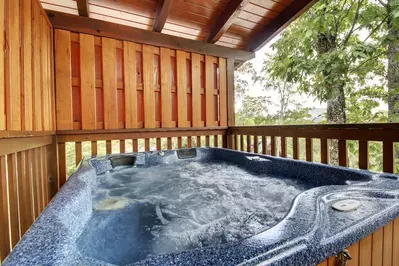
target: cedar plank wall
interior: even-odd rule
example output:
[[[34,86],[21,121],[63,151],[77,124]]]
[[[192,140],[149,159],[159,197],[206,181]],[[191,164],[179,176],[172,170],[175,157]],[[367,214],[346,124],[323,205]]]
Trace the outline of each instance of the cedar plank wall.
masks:
[[[167,128],[210,127],[227,126],[227,91],[226,80],[227,76],[226,59],[141,44],[61,30],[55,30],[55,45],[57,130],[91,130],[104,129]]]
[[[0,105],[0,264],[47,205],[51,196],[48,179],[50,166],[55,164],[56,157],[50,147],[53,141],[52,135],[55,129],[55,106],[53,84],[53,60],[52,27],[38,0],[0,0],[0,46],[4,49],[0,49]]]

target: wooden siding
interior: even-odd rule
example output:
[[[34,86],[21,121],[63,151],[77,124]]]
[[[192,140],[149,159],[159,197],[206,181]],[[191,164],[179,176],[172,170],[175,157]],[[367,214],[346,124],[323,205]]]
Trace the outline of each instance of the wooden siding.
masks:
[[[52,103],[53,94],[52,71],[52,27],[45,13],[41,7],[39,2],[35,0],[2,0],[0,3],[0,30],[5,33],[0,35],[0,46],[5,48],[0,51],[0,82],[6,86],[0,86],[0,130],[20,130],[31,131],[54,130],[53,124],[54,116],[54,106]]]
[[[52,155],[50,147],[52,143],[52,135],[47,136],[15,138],[7,139],[0,139],[0,171],[0,264],[21,238],[31,225],[44,209],[50,200],[52,194],[50,182],[51,170],[51,165],[56,163],[57,157]]]
[[[174,50],[107,38],[75,33],[63,30],[55,30],[55,43],[57,130],[131,129],[138,128],[169,128],[210,127],[227,125],[227,74],[226,59]]]

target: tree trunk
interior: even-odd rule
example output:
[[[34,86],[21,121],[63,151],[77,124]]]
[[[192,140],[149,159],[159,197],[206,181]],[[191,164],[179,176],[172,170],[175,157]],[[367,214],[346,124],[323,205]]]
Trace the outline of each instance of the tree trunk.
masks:
[[[389,43],[388,50],[388,69],[387,73],[388,89],[388,114],[390,122],[399,122],[399,60],[396,60],[397,55],[399,55],[399,26],[394,24],[390,18],[388,21],[388,27],[389,35],[393,37],[392,41]],[[388,14],[391,13],[392,8],[391,5],[392,0],[388,1],[387,10]]]
[[[342,124],[346,123],[345,104],[345,96],[344,89],[345,83],[341,81],[333,84],[325,84],[325,88],[330,92],[331,97],[327,101],[327,122],[330,124]],[[319,34],[316,47],[319,54],[328,53],[334,51],[337,47],[336,37],[328,33]],[[334,165],[338,165],[338,140],[331,140],[329,144],[329,163]],[[328,75],[332,73],[322,73],[325,75]],[[341,73],[334,73],[338,76]],[[342,72],[342,77],[344,74]]]

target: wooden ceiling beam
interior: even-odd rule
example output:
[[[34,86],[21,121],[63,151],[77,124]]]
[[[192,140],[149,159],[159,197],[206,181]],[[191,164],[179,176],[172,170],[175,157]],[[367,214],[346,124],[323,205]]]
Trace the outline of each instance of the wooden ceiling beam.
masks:
[[[88,11],[88,0],[76,0],[77,2],[77,4],[79,16],[88,17],[89,12]]]
[[[285,8],[285,10],[267,25],[265,25],[264,29],[257,34],[258,35],[253,36],[248,46],[249,50],[254,52],[259,50],[261,48],[272,39],[292,22],[301,15],[309,9],[312,5],[319,0],[294,0],[290,5]]]
[[[89,34],[97,36],[129,41],[144,44],[174,49],[226,58],[231,58],[240,61],[246,61],[255,57],[255,53],[244,50],[236,49],[208,43],[201,41],[188,39],[160,33],[136,28],[124,25],[104,21],[85,17],[68,14],[49,10],[46,10],[49,19],[55,29],[59,29],[68,30],[74,32]]]
[[[248,0],[232,0],[232,1],[228,3],[223,12],[216,21],[210,32],[209,36],[207,38],[207,42],[209,43],[213,43],[217,42],[233,23],[240,13],[244,8],[250,1]]]
[[[157,7],[156,14],[155,16],[152,30],[156,32],[161,32],[164,26],[166,21],[171,7],[173,2],[173,0],[160,0]]]

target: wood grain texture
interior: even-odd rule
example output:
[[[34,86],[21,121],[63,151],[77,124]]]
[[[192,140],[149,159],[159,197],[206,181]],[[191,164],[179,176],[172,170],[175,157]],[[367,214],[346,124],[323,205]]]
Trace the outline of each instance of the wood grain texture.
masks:
[[[67,176],[66,169],[66,150],[65,143],[59,143],[58,145],[58,149],[59,155],[58,153],[59,161],[59,188],[60,188],[65,184],[66,180],[66,174]]]
[[[11,250],[10,243],[9,218],[8,220],[9,214],[8,209],[9,199],[8,195],[7,176],[6,156],[0,156],[0,261],[4,260]]]
[[[19,205],[18,190],[19,190],[18,185],[17,157],[16,153],[12,153],[7,155],[7,161],[8,179],[9,213],[10,229],[10,233],[11,247],[14,247],[20,239],[20,229],[18,203]]]
[[[22,91],[21,98],[22,116],[23,114],[22,129],[25,130],[33,130],[32,93],[32,9],[31,0],[26,1],[22,1],[21,4],[22,23],[21,21],[22,33],[21,31],[22,41],[21,43],[22,47],[22,59],[23,65],[21,70],[22,84],[23,89]],[[2,105],[0,102],[0,109],[3,110],[1,106]],[[1,120],[1,114],[2,112],[0,111],[0,122]],[[5,47],[1,45],[0,43],[0,47]],[[0,123],[0,130],[1,128],[1,122]],[[4,64],[4,62],[0,63],[0,64]],[[0,90],[0,96],[1,94],[1,88]]]
[[[72,104],[72,89],[71,78],[72,74],[71,69],[71,45],[70,32],[61,30],[55,30],[55,50],[56,72],[55,70],[56,78],[56,85],[57,127],[60,130],[73,129]],[[35,95],[37,92],[37,88],[35,85]]]
[[[172,127],[172,101],[171,88],[172,84],[171,75],[171,50],[164,48],[160,48],[161,68],[161,106],[162,110],[161,119],[161,126],[164,128]]]
[[[5,97],[5,86],[3,85],[4,86],[0,86],[0,130],[5,130],[6,128],[6,118]],[[5,49],[0,49],[0,84],[5,84],[5,61],[4,63],[5,57]],[[5,28],[5,19],[4,0],[0,0],[0,32],[4,32]],[[0,34],[0,47],[5,47],[5,34]],[[4,253],[6,249],[4,247],[3,251]],[[6,256],[4,254],[0,256]],[[1,257],[0,258],[1,261]]]
[[[164,27],[166,21],[169,14],[169,12],[172,6],[173,0],[160,0],[157,7],[153,24],[152,30],[156,32],[161,32]]]
[[[186,53],[183,51],[176,51],[176,55],[177,77],[177,93],[178,115],[178,127],[182,128],[183,127],[187,127],[187,89],[186,62]]]
[[[192,115],[193,127],[202,127],[203,123],[201,117],[201,111],[202,113],[201,106],[201,69],[200,55],[192,52],[191,57],[191,66],[192,72],[191,70],[192,78],[191,76],[192,82]]]
[[[228,126],[235,126],[235,106],[234,79],[234,60],[232,59],[227,59],[227,110],[227,120]]]
[[[33,81],[33,128],[38,131],[43,130],[42,111],[42,103],[41,105],[42,97],[41,76],[42,74],[40,65],[41,65],[40,55],[41,43],[41,31],[40,22],[42,18],[40,13],[41,9],[39,3],[36,1],[32,1],[32,21],[35,21],[32,25],[32,39],[33,46],[32,51],[37,51],[33,53],[33,65],[32,69]],[[55,60],[63,63],[56,68],[55,73],[60,79],[56,79],[57,88],[63,88],[68,89],[68,86],[71,74],[69,61],[70,59],[70,41],[68,32],[61,31],[55,33]],[[63,91],[67,92],[67,90],[57,90],[57,96],[56,101],[63,110],[68,111],[67,107],[68,101],[67,94],[63,95]],[[70,128],[67,124],[67,114],[59,113],[57,109],[57,118],[62,125],[59,129],[68,129],[72,128],[72,113],[70,119]],[[62,99],[66,102],[61,103],[60,99]],[[70,101],[71,106],[70,110],[72,110],[72,102]],[[65,103],[65,107],[61,105]]]
[[[136,51],[134,43],[123,41],[124,63],[124,78],[125,100],[125,110],[126,128],[138,128],[137,121],[137,99],[136,82],[137,84],[136,75]]]
[[[155,102],[154,81],[154,73],[153,75],[154,67],[154,59],[153,46],[143,45],[143,84],[144,106],[144,128],[155,128]]]
[[[19,1],[6,1],[7,15],[6,22],[8,27],[6,29],[6,38],[7,44],[6,49],[8,56],[6,61],[8,66],[6,73],[8,80],[6,83],[6,101],[7,123],[7,129],[12,130],[21,130],[21,79],[20,81],[21,76],[20,71],[21,71],[20,62],[20,33],[19,29],[20,21],[20,10]]]
[[[227,94],[227,64],[226,59],[222,58],[219,58],[219,83],[220,81],[219,88],[219,102],[220,118],[219,116],[220,122],[219,126],[227,126],[228,122],[227,111],[228,113],[227,107],[228,109]]]
[[[103,64],[102,62],[103,70],[103,91],[104,97],[103,101],[104,111],[104,129],[118,129],[117,108],[117,88],[116,65],[116,41],[112,39],[106,38],[102,38],[102,44]]]
[[[214,68],[214,57],[209,56],[205,56],[205,86],[206,112],[206,124],[205,122],[206,127],[215,126],[215,118],[214,120],[215,115],[214,92],[215,87]]]
[[[96,129],[96,97],[95,74],[95,51],[94,36],[85,34],[79,34],[80,42],[80,76],[81,92],[82,128],[84,130],[92,129]]]

